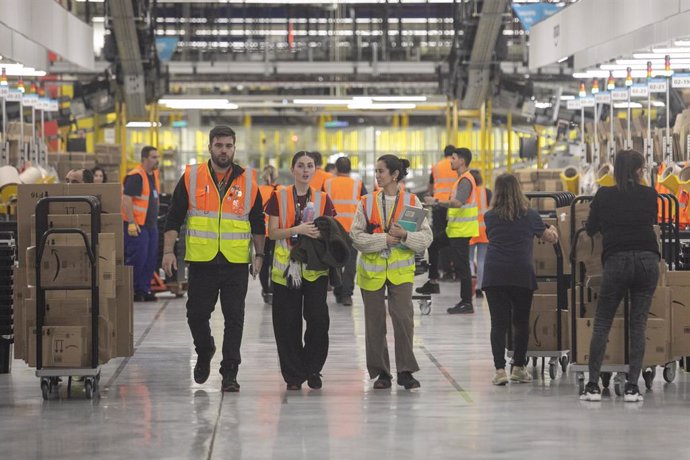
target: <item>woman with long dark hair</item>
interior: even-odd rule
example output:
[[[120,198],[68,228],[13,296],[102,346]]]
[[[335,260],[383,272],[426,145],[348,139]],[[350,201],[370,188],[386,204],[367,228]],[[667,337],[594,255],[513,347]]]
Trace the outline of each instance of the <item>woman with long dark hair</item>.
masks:
[[[513,338],[514,364],[510,380],[517,383],[528,383],[532,378],[526,370],[527,359],[526,355],[529,336],[529,321],[533,292],[538,288],[533,263],[533,242],[535,235],[549,243],[555,243],[558,239],[557,233],[554,227],[547,228],[537,211],[529,208],[529,202],[521,190],[517,179],[512,174],[502,174],[496,178],[490,208],[485,215],[486,230],[489,241],[485,261],[482,288],[485,292],[491,316],[491,345],[496,372],[491,383],[495,385],[506,385],[510,379],[505,370],[506,334],[512,323],[514,333]]]
[[[417,231],[405,230],[398,222],[406,206],[421,209],[421,205],[414,194],[400,190],[399,183],[407,174],[410,161],[391,155],[382,155],[376,163],[376,180],[381,189],[362,197],[356,211],[350,234],[355,248],[361,252],[357,267],[357,282],[361,289],[364,304],[367,368],[371,378],[377,378],[374,389],[390,389],[392,379],[386,337],[386,296],[394,331],[397,383],[407,389],[420,388],[420,383],[411,375],[420,369],[413,353],[414,322],[413,317],[412,292],[415,268],[415,253],[422,252],[431,245],[433,234],[426,217]]]
[[[633,150],[619,151],[616,157],[614,167],[615,186],[600,188],[591,203],[586,230],[591,237],[600,231],[603,237],[603,249],[602,253],[603,275],[593,328],[593,334],[590,345],[589,380],[580,399],[590,401],[601,401],[601,393],[598,382],[609,333],[617,309],[626,293],[630,292],[630,342],[629,367],[624,395],[625,402],[636,402],[644,400],[637,386],[644,356],[646,324],[649,311],[658,280],[660,254],[657,240],[653,227],[657,219],[657,194],[655,190],[642,184],[645,170],[645,159],[639,152]]]
[[[289,390],[300,390],[305,379],[311,389],[322,388],[321,370],[328,354],[329,340],[328,333],[330,319],[326,300],[328,285],[328,270],[316,271],[298,265],[296,270],[301,271],[301,283],[297,286],[291,286],[285,274],[294,262],[290,260],[290,249],[302,238],[318,238],[322,235],[313,221],[316,217],[336,215],[333,204],[325,192],[313,189],[309,185],[316,169],[314,160],[307,151],[300,151],[293,156],[291,168],[294,178],[294,184],[275,191],[266,206],[266,212],[269,216],[269,238],[275,242],[272,273],[273,289],[272,309],[274,331],[278,350],[281,372]],[[306,322],[306,330],[303,338],[302,329],[303,317]]]

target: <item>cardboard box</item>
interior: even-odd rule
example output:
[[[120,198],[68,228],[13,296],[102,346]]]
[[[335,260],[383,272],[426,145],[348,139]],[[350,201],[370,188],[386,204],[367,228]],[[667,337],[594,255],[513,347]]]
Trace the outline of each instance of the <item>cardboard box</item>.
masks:
[[[674,287],[678,286],[683,287],[690,287],[690,271],[668,271],[665,276],[666,280],[666,284],[670,287]]]
[[[645,352],[643,362],[644,366],[664,364],[669,361],[669,326],[667,321],[663,319],[650,318],[647,322]],[[624,331],[624,318],[615,318],[610,331],[605,354],[603,364],[625,364]],[[594,320],[590,318],[577,318],[577,354],[583,358],[575,361],[579,364],[586,364],[589,360],[589,348],[593,331]]]
[[[569,312],[564,310],[560,310],[561,324],[561,343],[559,348],[557,337],[557,320],[559,311],[554,309],[533,309],[530,314],[530,335],[528,345],[528,351],[550,351],[565,350],[570,348],[570,335]]]
[[[52,326],[43,328],[42,359],[42,367],[61,367],[76,368],[87,367],[89,364],[87,358],[86,329],[82,326]],[[29,366],[35,367],[37,363],[35,334],[36,336],[36,328],[32,328],[31,332],[32,340],[29,341]]]
[[[117,275],[116,270],[117,266],[116,259],[116,250],[115,235],[111,233],[101,233],[98,237],[99,239],[97,251],[98,263],[98,284],[100,296],[106,298],[114,298],[116,295],[116,289]]]
[[[125,357],[132,356],[133,352],[133,270],[131,266],[118,266],[117,302],[117,357]]]
[[[683,286],[681,287],[672,287],[671,292],[672,301],[671,308],[671,351],[670,355],[673,357],[690,356],[690,286]],[[670,274],[679,272],[669,272]]]
[[[649,313],[649,319],[662,319],[671,320],[671,310],[672,296],[671,289],[667,287],[657,287],[653,297]]]
[[[556,281],[545,281],[543,282],[538,282],[538,287],[536,292],[535,290],[535,295],[542,294],[540,295],[549,294],[557,294],[557,290],[558,286]]]
[[[111,233],[115,235],[116,255],[116,263],[121,265],[124,264],[124,228],[122,218],[120,214],[101,214],[101,218],[100,233]],[[90,243],[91,240],[91,218],[90,214],[50,214],[48,217],[48,228],[77,228],[85,232]],[[35,241],[35,229],[32,225],[31,232],[31,242]],[[33,222],[36,216],[32,216]]]
[[[662,259],[659,264],[659,276],[657,285],[660,286],[667,286],[667,279],[668,267],[665,261]]]
[[[533,295],[532,306],[532,311],[552,310],[557,309],[557,294],[537,294],[539,293]]]
[[[60,239],[51,237],[49,242],[46,246],[41,261],[41,283],[44,288],[90,288],[91,282],[91,261],[80,237],[76,235],[60,235]],[[31,247],[26,252],[27,256],[27,282],[32,286],[36,286],[36,278],[35,265],[38,255],[35,247]]]
[[[571,218],[572,212],[570,206],[558,208],[556,211],[557,217],[556,226],[558,230],[560,243],[563,251],[564,259],[569,267],[570,263],[570,253],[572,241],[571,234]],[[575,209],[575,230],[582,228],[585,224],[589,214],[590,206],[590,202],[581,202],[576,204]]]

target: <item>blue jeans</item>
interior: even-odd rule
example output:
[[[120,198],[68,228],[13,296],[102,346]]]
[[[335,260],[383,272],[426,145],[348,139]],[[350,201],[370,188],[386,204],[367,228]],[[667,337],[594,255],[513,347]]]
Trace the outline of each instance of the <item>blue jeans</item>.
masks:
[[[628,383],[637,384],[641,370],[645,349],[646,322],[659,276],[659,254],[648,251],[625,251],[612,254],[605,259],[601,288],[594,322],[593,333],[590,345],[589,382],[598,383],[600,371],[607,344],[609,332],[618,306],[628,291],[630,292],[630,314],[629,319],[630,335]]]
[[[150,293],[150,286],[154,271],[158,262],[159,236],[158,227],[148,227],[144,226],[140,227],[141,233],[136,237],[129,236],[127,229],[127,222],[124,222],[124,236],[125,264],[133,266],[133,273],[134,295],[144,295]]]

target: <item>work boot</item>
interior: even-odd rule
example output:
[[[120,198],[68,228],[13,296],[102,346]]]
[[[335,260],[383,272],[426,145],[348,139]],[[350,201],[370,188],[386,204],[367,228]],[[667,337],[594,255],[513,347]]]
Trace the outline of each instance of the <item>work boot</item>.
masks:
[[[197,384],[202,384],[206,382],[210,374],[210,367],[211,361],[216,351],[216,348],[212,337],[211,340],[212,346],[209,354],[204,356],[198,355],[197,361],[194,368],[194,379]]]
[[[420,287],[415,289],[415,291],[419,294],[429,295],[432,294],[439,294],[440,292],[440,287],[438,283],[432,283],[430,279],[424,285]]]

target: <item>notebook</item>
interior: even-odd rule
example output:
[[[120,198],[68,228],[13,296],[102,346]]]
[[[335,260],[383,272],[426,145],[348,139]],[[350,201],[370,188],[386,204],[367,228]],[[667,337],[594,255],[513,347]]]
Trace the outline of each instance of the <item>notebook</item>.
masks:
[[[398,224],[408,232],[414,232],[419,231],[426,216],[426,211],[423,209],[410,206],[405,206],[397,221]],[[408,248],[402,243],[396,246],[402,248]]]

